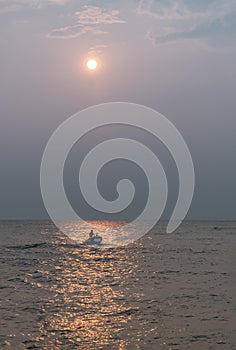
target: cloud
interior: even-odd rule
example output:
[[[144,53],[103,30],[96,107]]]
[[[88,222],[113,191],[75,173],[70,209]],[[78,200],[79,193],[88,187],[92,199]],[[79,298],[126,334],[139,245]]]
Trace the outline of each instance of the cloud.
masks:
[[[146,37],[154,45],[171,41],[195,39],[203,39],[212,45],[222,45],[229,44],[231,38],[235,40],[236,36],[236,4],[235,0],[213,0],[209,3],[205,2],[204,7],[198,3],[198,9],[193,8],[191,1],[172,1],[168,3],[151,0],[140,0],[137,12],[140,16],[146,16],[153,20],[153,27],[146,33]]]
[[[145,36],[146,39],[150,41],[151,41],[152,45],[155,46],[156,46],[157,42],[156,34],[152,31],[148,31]]]
[[[102,54],[103,54],[104,50],[109,46],[104,44],[99,44],[97,45],[91,46],[89,49],[88,53],[89,55],[94,57],[99,56]]]
[[[89,26],[73,25],[72,26],[68,26],[52,30],[51,32],[47,34],[47,37],[53,39],[74,39],[83,35],[90,33],[94,35],[102,35],[107,34],[107,32],[100,29]]]
[[[50,5],[58,5],[62,6],[67,4],[69,0],[15,0],[11,1],[7,0],[0,0],[0,13],[15,12],[22,10],[25,8],[37,9],[41,9],[43,6]]]
[[[1,1],[0,3],[0,14],[3,14],[12,12],[16,12],[22,9],[22,6],[16,4],[12,4],[4,6],[1,6]]]
[[[119,11],[115,10],[108,10],[93,6],[84,6],[82,10],[75,12],[74,19],[75,17],[75,24],[59,28],[53,29],[47,36],[48,38],[59,39],[73,39],[88,33],[95,35],[101,35],[108,34],[107,30],[102,29],[102,27],[113,24],[122,24],[126,22],[123,19],[119,18]]]
[[[59,5],[64,5],[69,1],[67,0],[49,0],[49,2]]]
[[[110,24],[121,23],[125,23],[125,21],[124,20],[119,18],[119,11],[117,10],[106,10],[98,7],[92,6],[84,6],[84,8],[82,11],[78,11],[74,14],[77,16],[78,22],[79,24],[86,25],[95,25]]]

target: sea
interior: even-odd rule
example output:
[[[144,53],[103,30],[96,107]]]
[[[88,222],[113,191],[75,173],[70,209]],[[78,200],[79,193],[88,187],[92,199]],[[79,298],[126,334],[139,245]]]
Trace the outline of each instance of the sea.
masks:
[[[84,247],[69,240],[49,221],[0,221],[0,349],[20,350],[25,349],[70,350],[81,349],[96,350],[103,349],[188,350],[232,350],[236,348],[236,222],[184,222],[174,233],[166,234],[166,222],[160,222],[145,236],[126,246],[111,248]]]

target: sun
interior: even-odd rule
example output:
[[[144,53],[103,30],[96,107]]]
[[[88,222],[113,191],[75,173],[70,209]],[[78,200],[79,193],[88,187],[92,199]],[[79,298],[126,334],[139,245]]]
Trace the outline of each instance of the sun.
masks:
[[[94,59],[89,59],[87,62],[87,68],[90,70],[96,70],[98,65],[97,61]]]

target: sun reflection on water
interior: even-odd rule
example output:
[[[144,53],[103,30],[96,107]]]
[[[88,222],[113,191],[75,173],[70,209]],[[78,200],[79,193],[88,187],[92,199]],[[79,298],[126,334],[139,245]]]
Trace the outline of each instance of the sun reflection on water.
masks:
[[[53,297],[47,300],[43,317],[44,321],[40,325],[41,341],[43,338],[45,349],[60,349],[62,346],[71,342],[75,348],[86,349],[91,348],[91,343],[97,349],[111,349],[111,343],[116,343],[116,349],[125,349],[125,342],[120,338],[119,333],[125,326],[132,316],[132,312],[138,312],[138,309],[132,309],[126,305],[126,295],[129,291],[125,287],[124,279],[126,275],[130,274],[134,267],[127,259],[124,249],[119,249],[119,251],[109,250],[94,250],[90,248],[76,249],[67,249],[61,246],[60,251],[61,257],[46,268],[52,269],[53,273],[49,278],[50,287]],[[102,228],[106,226],[105,222]]]
[[[185,223],[177,234],[165,235],[165,224],[156,226],[148,235],[129,246],[116,248],[97,249],[67,242],[67,238],[58,231],[51,222],[32,222],[24,223],[14,222],[1,225],[7,244],[1,248],[1,307],[0,348],[12,350],[40,349],[44,350],[107,349],[135,349],[162,350],[186,348],[192,348],[193,344],[202,349],[211,348],[212,344],[218,349],[233,344],[234,329],[227,320],[231,319],[232,309],[231,294],[227,292],[231,282],[231,260],[226,261],[231,248],[234,231],[230,232],[232,223],[219,233],[216,234],[212,224],[206,223],[199,224]],[[219,292],[217,297],[210,294],[216,287]],[[216,313],[221,316],[216,319]]]
[[[104,248],[113,247],[117,247],[130,244],[137,239],[137,232],[145,232],[147,223],[147,221],[133,223],[135,222],[130,223],[126,221],[111,221],[105,220],[101,221],[97,220],[89,221],[62,221],[60,224],[63,230],[67,235],[72,242],[80,244],[84,244],[89,237],[89,233],[92,228],[96,234],[103,238],[100,247]],[[129,229],[127,229],[127,224],[129,224]]]

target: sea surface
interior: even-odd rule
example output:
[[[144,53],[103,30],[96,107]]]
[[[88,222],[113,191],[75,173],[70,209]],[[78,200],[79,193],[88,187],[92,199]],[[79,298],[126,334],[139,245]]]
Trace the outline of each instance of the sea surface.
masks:
[[[48,221],[0,221],[0,349],[16,350],[25,349],[72,349],[118,349],[193,350],[218,349],[227,350],[236,349],[236,226],[236,222],[185,222],[172,234],[165,234],[165,223],[159,223],[150,233],[134,243],[124,247],[95,249],[90,247],[82,247],[71,242]]]

